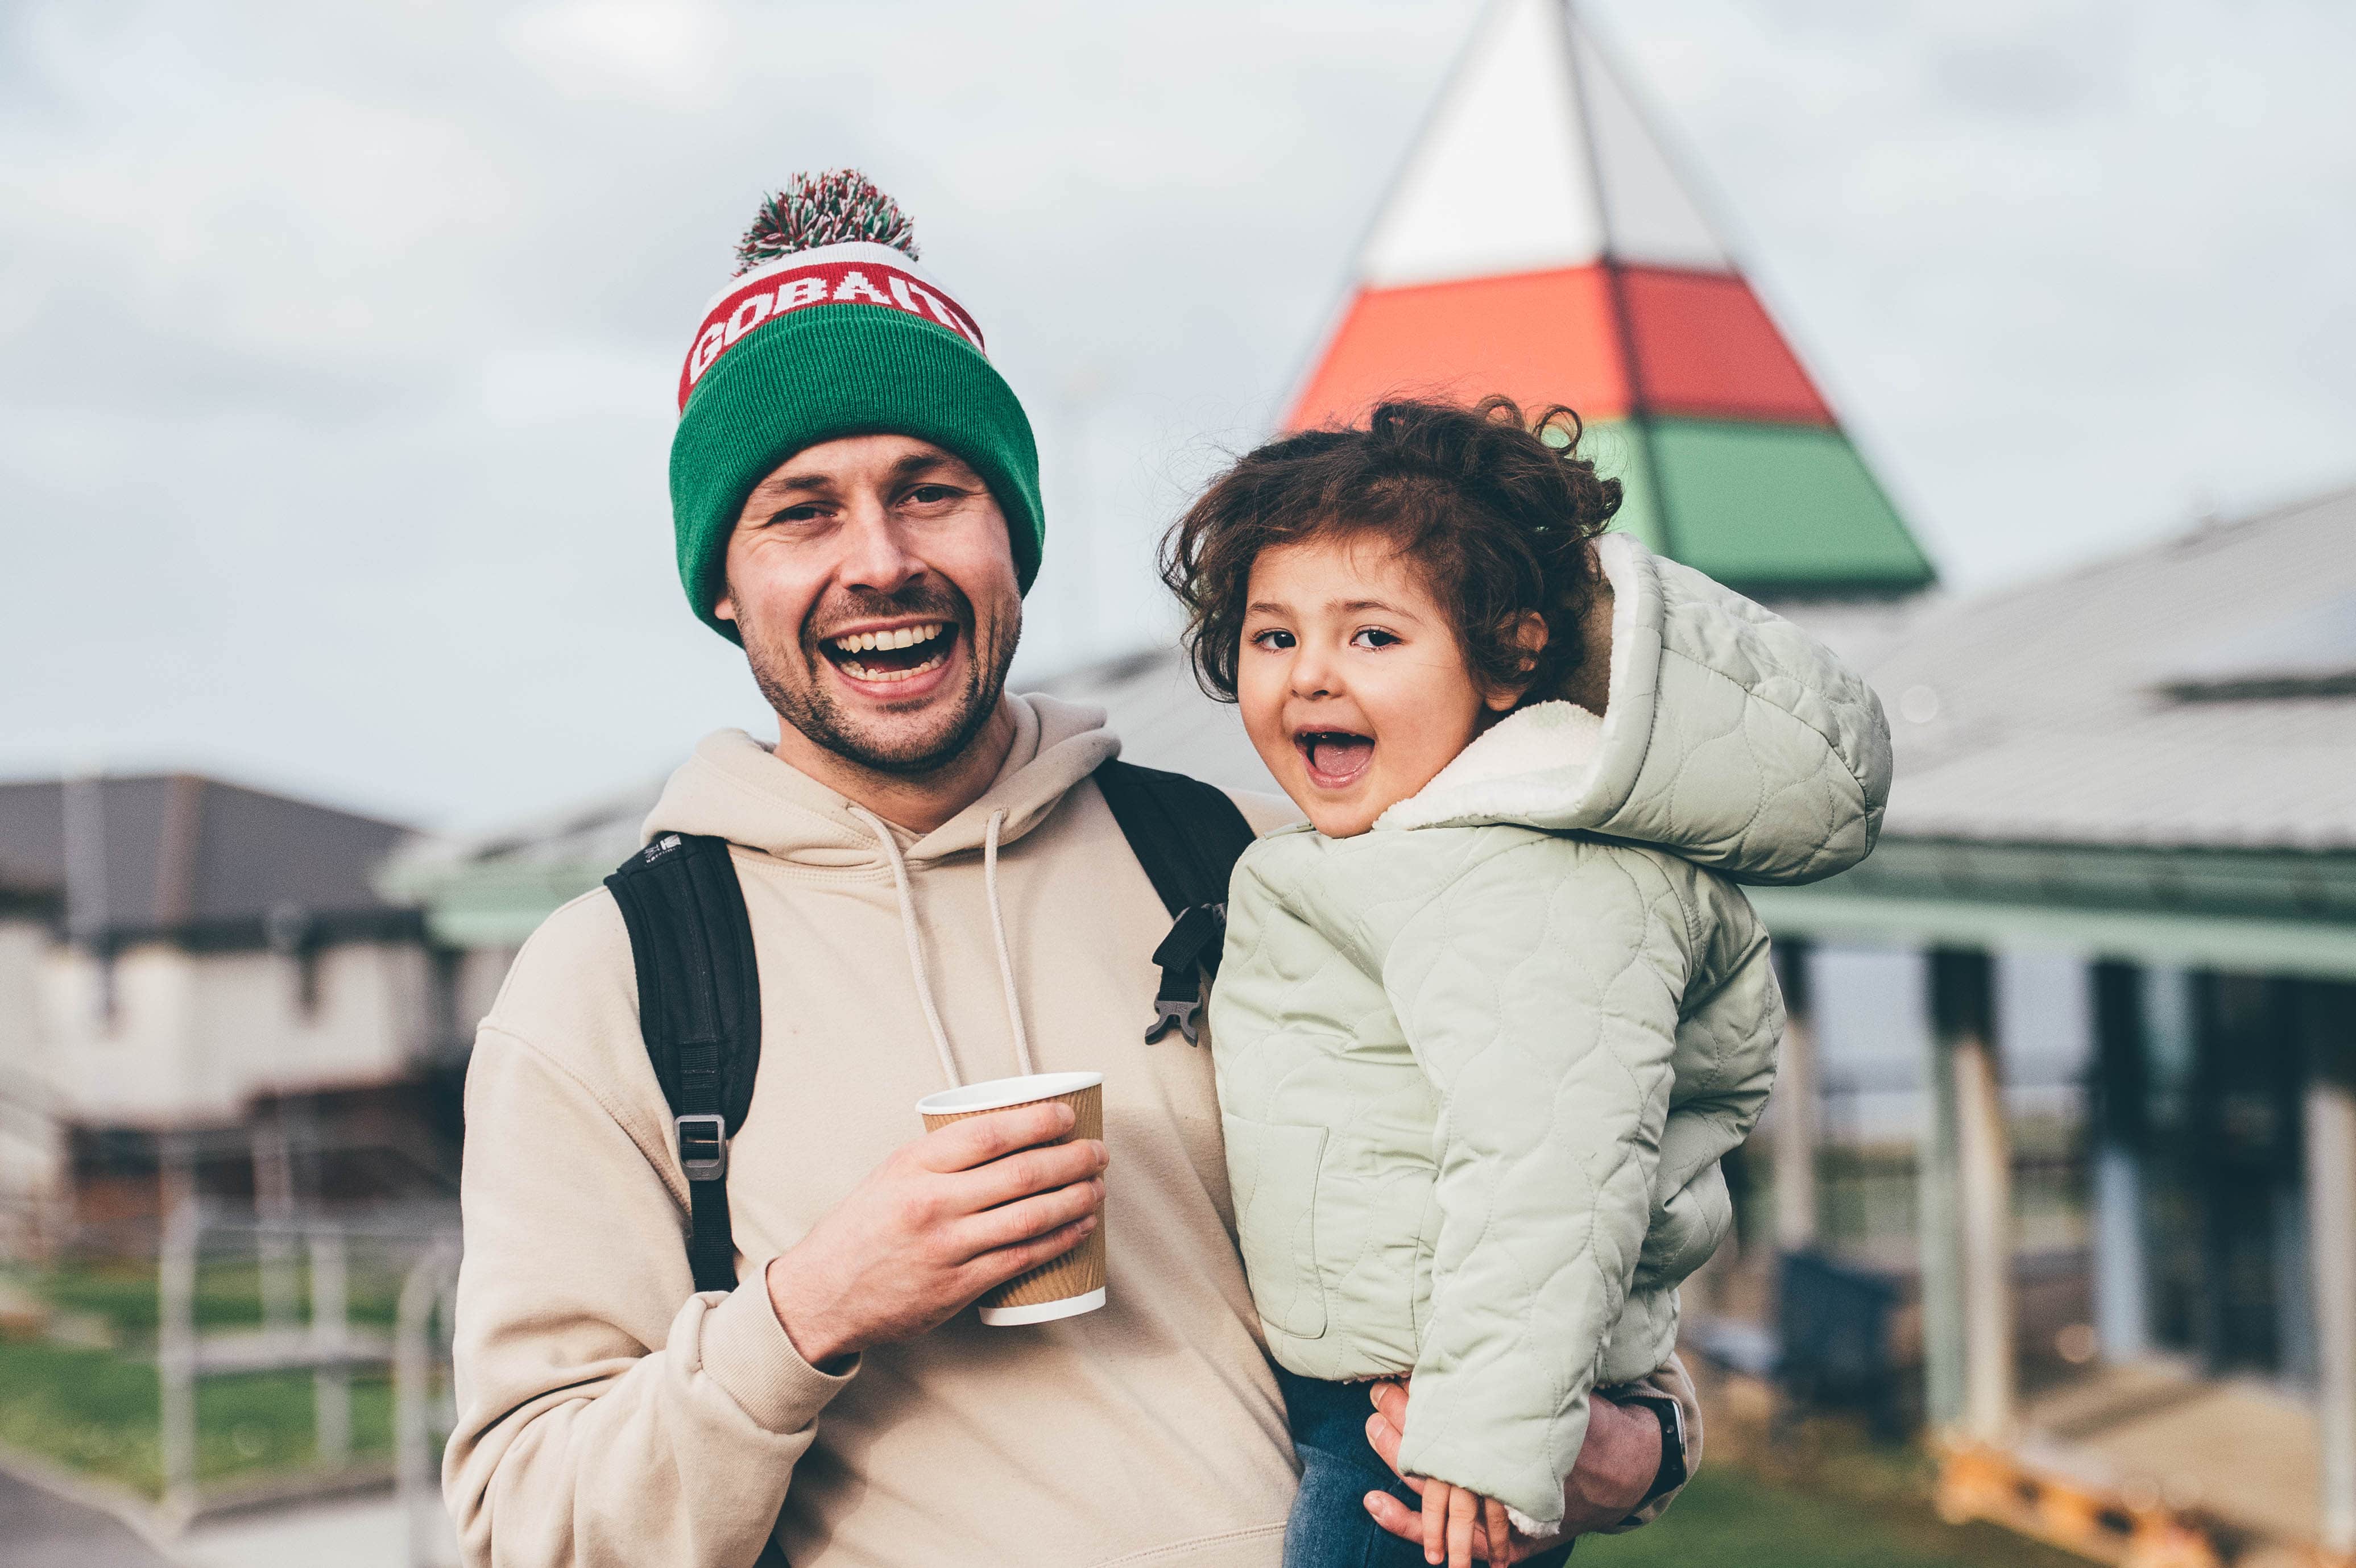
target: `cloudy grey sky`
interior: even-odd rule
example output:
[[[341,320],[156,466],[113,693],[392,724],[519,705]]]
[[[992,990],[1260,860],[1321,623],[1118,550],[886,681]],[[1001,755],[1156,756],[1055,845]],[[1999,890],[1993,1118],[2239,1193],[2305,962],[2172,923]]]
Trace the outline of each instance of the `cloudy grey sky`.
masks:
[[[1162,635],[1150,539],[1220,452],[1262,431],[1329,318],[1358,235],[1476,8],[1474,0],[1157,4],[677,3],[273,5],[24,0],[0,12],[0,777],[75,767],[193,766],[453,829],[550,810],[660,773],[704,730],[766,717],[734,655],[685,613],[670,567],[665,464],[677,357],[755,198],[792,169],[862,165],[915,213],[928,263],[959,287],[1041,430],[1051,536],[1020,668],[1038,675]],[[1708,184],[1753,277],[1953,582],[1980,588],[2356,476],[2356,123],[2344,107],[2356,9],[2329,1],[1590,0],[1590,11]]]

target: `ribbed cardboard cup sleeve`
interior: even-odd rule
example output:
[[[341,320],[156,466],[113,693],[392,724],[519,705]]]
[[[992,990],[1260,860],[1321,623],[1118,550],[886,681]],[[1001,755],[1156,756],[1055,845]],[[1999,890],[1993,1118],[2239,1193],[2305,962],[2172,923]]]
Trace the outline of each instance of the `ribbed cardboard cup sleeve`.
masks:
[[[1089,1311],[1104,1304],[1108,1285],[1105,1223],[1101,1213],[1098,1226],[1073,1250],[986,1293],[977,1303],[984,1324],[1005,1326],[1048,1321]],[[1050,1145],[1103,1137],[1102,1080],[1098,1073],[1055,1073],[972,1085],[928,1097],[917,1106],[928,1132],[963,1119],[1052,1099],[1071,1106],[1076,1115],[1074,1128]]]

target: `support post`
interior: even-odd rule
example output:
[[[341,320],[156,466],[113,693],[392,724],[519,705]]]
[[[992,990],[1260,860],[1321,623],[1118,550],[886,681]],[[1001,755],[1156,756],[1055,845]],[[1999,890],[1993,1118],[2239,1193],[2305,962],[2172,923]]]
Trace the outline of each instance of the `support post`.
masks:
[[[345,1246],[341,1232],[321,1228],[311,1235],[312,1335],[315,1349],[334,1360],[319,1365],[315,1372],[316,1449],[320,1465],[330,1471],[348,1467],[351,1460],[350,1371],[348,1360],[348,1335]]]
[[[2356,1559],[2356,985],[2314,983],[2305,987],[2306,1080],[2304,1113],[2306,1208],[2312,1283],[2320,1422],[2321,1506],[2318,1543],[2331,1560]]]
[[[1985,1040],[1956,1051],[1961,1167],[1958,1194],[1963,1227],[1965,1380],[1964,1426],[1973,1436],[1990,1443],[2008,1441],[2015,1425],[2015,1344],[2012,1281],[2010,1153],[1995,1052]]]
[[[197,1414],[195,1403],[198,1350],[194,1311],[200,1224],[191,1154],[182,1136],[166,1133],[161,1139],[163,1222],[158,1264],[158,1323],[157,1360],[163,1499],[166,1512],[183,1521],[193,1515],[197,1501]]]
[[[252,1122],[251,1152],[257,1218],[260,1222],[258,1263],[264,1326],[268,1330],[291,1335],[297,1328],[300,1289],[296,1252],[294,1156],[286,1107],[283,1098]]]
[[[1920,1252],[1926,1422],[1934,1431],[1954,1428],[1963,1417],[1965,1380],[1963,1274],[1958,1203],[1960,1152],[1954,1034],[1944,1022],[1944,976],[1952,963],[1968,961],[1974,955],[1933,951],[1929,955],[1933,1027],[1931,1033],[1932,1058],[1925,1079],[1931,1115],[1917,1161],[1917,1236]]]
[[[2000,1445],[2011,1437],[2016,1422],[2011,1274],[2010,1159],[1994,1037],[1991,963],[1986,952],[1944,950],[1933,954],[1933,1033],[1952,1083],[1954,1212],[1959,1278],[1952,1288],[1961,1356],[1958,1424],[1964,1434],[1979,1442]]]
[[[2107,961],[2092,966],[2095,1042],[2094,1126],[2093,1304],[2097,1342],[2105,1360],[2120,1361],[2144,1357],[2151,1349],[2149,1268],[2145,1212],[2145,1180],[2150,1137],[2150,1067],[2147,1044],[2145,971],[2133,965]]]
[[[398,1301],[394,1346],[395,1440],[397,1496],[407,1533],[410,1563],[415,1568],[438,1568],[459,1561],[451,1517],[442,1501],[438,1464],[450,1423],[440,1418],[446,1393],[450,1304],[460,1254],[455,1239],[440,1240],[406,1276]]]
[[[1775,1223],[1778,1249],[1784,1253],[1813,1249],[1818,1238],[1818,1202],[1815,1163],[1820,1123],[1819,1079],[1809,980],[1811,951],[1808,944],[1795,941],[1775,944],[1786,1019],[1773,1097],[1776,1124],[1774,1140]]]

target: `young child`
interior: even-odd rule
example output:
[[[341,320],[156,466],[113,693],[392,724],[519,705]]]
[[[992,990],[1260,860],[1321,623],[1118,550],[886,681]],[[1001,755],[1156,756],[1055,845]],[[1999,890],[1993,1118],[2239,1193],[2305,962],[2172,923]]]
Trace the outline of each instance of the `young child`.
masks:
[[[1812,880],[1861,859],[1877,834],[1890,774],[1887,732],[1872,693],[1796,628],[1700,575],[1602,530],[1621,496],[1578,452],[1577,416],[1552,409],[1532,429],[1509,401],[1469,409],[1399,401],[1376,409],[1366,430],[1295,434],[1249,453],[1196,502],[1164,540],[1163,575],[1189,611],[1188,643],[1208,689],[1237,701],[1255,748],[1309,822],[1258,840],[1235,869],[1223,962],[1208,1008],[1240,1247],[1305,1471],[1284,1550],[1287,1568],[1415,1560],[1367,1516],[1366,1492],[1397,1482],[1366,1443],[1367,1380],[1412,1378],[1399,1466],[1420,1484],[1426,1561],[1510,1560],[1559,1530],[1593,1392],[1652,1375],[1676,1346],[1678,1284],[1712,1253],[1732,1221],[1719,1159],[1750,1134],[1771,1086],[1783,1016],[1765,933],[1735,882]]]

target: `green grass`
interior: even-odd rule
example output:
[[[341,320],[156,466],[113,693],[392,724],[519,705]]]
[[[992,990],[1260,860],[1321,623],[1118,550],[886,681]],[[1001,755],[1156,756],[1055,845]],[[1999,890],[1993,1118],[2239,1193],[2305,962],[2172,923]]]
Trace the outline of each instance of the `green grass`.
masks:
[[[16,1284],[46,1299],[61,1314],[102,1327],[112,1345],[99,1348],[46,1340],[0,1340],[0,1443],[153,1496],[161,1495],[160,1390],[152,1352],[158,1310],[153,1265],[112,1264],[11,1276]],[[315,1454],[315,1383],[307,1372],[275,1372],[201,1379],[198,1386],[198,1472],[200,1485],[288,1473],[310,1467]],[[207,1330],[255,1326],[262,1320],[258,1272],[249,1264],[208,1266],[199,1276],[195,1316]],[[355,1456],[390,1455],[392,1445],[392,1392],[385,1375],[354,1374],[350,1397]],[[390,1326],[395,1299],[384,1282],[354,1273],[351,1292],[355,1322]]]
[[[92,1264],[37,1273],[11,1275],[17,1284],[48,1300],[58,1311],[102,1317],[123,1337],[142,1340],[153,1339],[159,1317],[156,1271],[154,1264],[143,1261]],[[250,1261],[209,1264],[199,1269],[194,1304],[197,1325],[203,1329],[258,1326],[262,1317],[259,1265]],[[350,1271],[347,1293],[352,1322],[387,1328],[394,1321],[400,1282],[395,1276],[355,1266]],[[308,1321],[307,1272],[298,1253],[296,1310]]]
[[[1612,1564],[1613,1568],[1714,1568],[1720,1564],[1755,1568],[2083,1568],[2083,1563],[1988,1525],[1946,1526],[1922,1503],[1900,1510],[1813,1495],[1733,1467],[1705,1464],[1687,1490],[1658,1521],[1627,1535],[1583,1539],[1570,1561],[1573,1565]]]
[[[150,1497],[161,1495],[159,1391],[154,1364],[110,1351],[33,1342],[0,1342],[0,1443],[125,1486]],[[198,1385],[198,1468],[200,1484],[297,1470],[313,1463],[314,1382],[306,1373],[269,1373],[204,1379]],[[390,1454],[392,1444],[392,1396],[389,1379],[356,1375],[351,1398],[354,1448],[357,1455]]]

